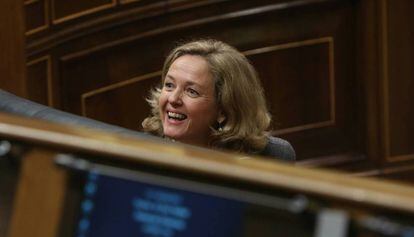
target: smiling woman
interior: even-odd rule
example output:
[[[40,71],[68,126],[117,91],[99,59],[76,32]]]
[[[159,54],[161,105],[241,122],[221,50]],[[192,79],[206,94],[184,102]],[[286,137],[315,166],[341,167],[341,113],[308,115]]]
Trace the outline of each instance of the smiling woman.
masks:
[[[211,127],[217,119],[219,112],[216,100],[214,94],[214,83],[211,75],[209,71],[207,62],[201,56],[185,55],[175,60],[168,71],[166,76],[159,100],[160,116],[163,126],[163,133],[166,136],[185,143],[205,146],[209,143]]]
[[[281,139],[267,136],[266,131],[270,124],[271,118],[267,108],[262,87],[255,70],[246,58],[234,48],[222,42],[215,40],[199,40],[180,45],[172,51],[165,61],[160,86],[151,91],[151,95],[148,101],[152,109],[152,114],[144,120],[142,124],[145,131],[176,140],[184,143],[208,147],[277,157],[286,160],[295,160],[295,153],[289,143]]]

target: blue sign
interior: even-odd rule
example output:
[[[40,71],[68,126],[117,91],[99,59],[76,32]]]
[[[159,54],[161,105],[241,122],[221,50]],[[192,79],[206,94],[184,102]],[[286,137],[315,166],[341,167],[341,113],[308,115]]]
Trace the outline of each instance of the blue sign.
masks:
[[[76,237],[113,237],[117,236],[152,237],[203,237],[212,236],[216,237],[241,236],[243,225],[242,221],[246,204],[242,202],[214,196],[136,181],[93,173],[90,173],[84,188],[84,198],[81,204],[81,211],[76,232]]]

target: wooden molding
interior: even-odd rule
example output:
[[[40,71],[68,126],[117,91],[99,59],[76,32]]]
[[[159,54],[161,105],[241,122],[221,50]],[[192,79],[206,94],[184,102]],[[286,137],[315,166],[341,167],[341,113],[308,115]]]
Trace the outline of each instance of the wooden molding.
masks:
[[[45,30],[49,28],[50,27],[49,20],[49,8],[48,1],[46,0],[42,0],[43,4],[44,12],[44,17],[43,15],[44,20],[44,24],[43,25],[27,31],[25,32],[25,36],[29,36],[34,34]],[[40,2],[40,0],[28,0],[30,1],[25,1],[24,4],[25,8],[28,5]],[[28,17],[27,15],[26,17]]]
[[[151,37],[165,33],[192,27],[223,21],[245,17],[274,11],[283,10],[288,8],[295,7],[304,6],[329,1],[327,0],[320,0],[302,1],[293,1],[288,4],[280,3],[270,5],[262,6],[250,9],[237,11],[209,17],[202,18],[173,25],[162,27],[144,32],[141,32],[135,35],[116,40],[92,47],[86,50],[82,50],[65,55],[60,59],[63,61],[67,61],[82,57],[94,53],[124,44],[149,37]]]
[[[142,0],[119,0],[119,3],[122,4],[126,4],[133,3],[141,1]]]
[[[387,14],[387,0],[380,0],[379,4],[380,12],[380,21],[379,28],[380,36],[381,58],[380,65],[381,71],[380,76],[381,84],[382,110],[382,123],[383,133],[382,140],[384,152],[384,155],[387,160],[390,160],[390,146],[389,115],[389,102],[388,79],[389,81],[388,75],[389,71],[388,70],[388,45]]]
[[[310,159],[296,162],[296,165],[303,167],[333,167],[344,164],[362,162],[366,160],[366,157],[360,154],[350,153],[346,153],[342,154],[337,154],[332,156],[320,157],[314,159]]]
[[[62,23],[90,14],[104,10],[115,7],[117,5],[117,1],[115,0],[111,0],[111,2],[107,4],[104,4],[100,6],[95,7],[82,11],[72,14],[68,15],[64,17],[57,18],[56,16],[55,7],[55,0],[51,0],[52,18],[52,23],[56,25]]]

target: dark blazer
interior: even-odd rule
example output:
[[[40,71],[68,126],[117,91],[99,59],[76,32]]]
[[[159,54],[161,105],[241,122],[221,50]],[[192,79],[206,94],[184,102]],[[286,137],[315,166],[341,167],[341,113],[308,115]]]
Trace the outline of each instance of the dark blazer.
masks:
[[[269,139],[267,144],[265,148],[260,152],[257,154],[259,155],[276,158],[277,159],[288,161],[295,161],[296,157],[295,151],[294,150],[290,143],[283,139],[271,136],[269,136]]]

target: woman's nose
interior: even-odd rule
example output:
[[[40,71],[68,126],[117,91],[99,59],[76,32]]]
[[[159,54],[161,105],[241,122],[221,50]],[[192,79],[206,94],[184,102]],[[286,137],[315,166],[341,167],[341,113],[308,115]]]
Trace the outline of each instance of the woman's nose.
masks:
[[[169,103],[176,105],[181,105],[182,103],[182,95],[181,91],[177,89],[172,92],[171,93],[168,99]]]

